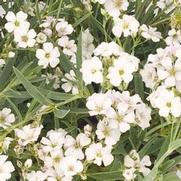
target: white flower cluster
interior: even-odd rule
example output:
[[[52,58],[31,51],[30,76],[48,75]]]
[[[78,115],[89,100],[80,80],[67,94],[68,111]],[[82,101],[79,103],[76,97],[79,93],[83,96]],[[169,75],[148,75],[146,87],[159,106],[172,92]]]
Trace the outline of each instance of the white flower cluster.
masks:
[[[69,56],[72,61],[75,62],[75,55],[77,48],[74,40],[70,40],[69,37],[69,35],[73,33],[74,30],[71,24],[67,24],[69,23],[63,19],[58,19],[57,21],[54,17],[48,16],[43,22],[43,23],[39,26],[43,28],[42,32],[47,36],[50,37],[57,37],[55,41],[57,42],[57,44],[62,50],[65,55]]]
[[[151,103],[154,108],[158,108],[159,110],[159,114],[164,117],[168,117],[170,114],[175,117],[179,117],[181,114],[181,101],[180,96],[175,92],[181,92],[181,49],[180,51],[181,46],[177,44],[175,45],[169,46],[164,49],[159,48],[158,50],[157,48],[157,54],[151,54],[149,55],[147,63],[145,65],[143,70],[141,70],[141,74],[144,82],[145,82],[146,86],[153,89],[154,91],[149,95],[148,99]]]
[[[119,139],[120,133],[124,133],[130,129],[131,125],[137,125],[144,129],[150,126],[149,122],[151,119],[151,110],[148,106],[143,103],[141,99],[138,95],[130,96],[130,94],[127,90],[122,93],[115,91],[109,91],[106,93],[95,93],[91,96],[88,99],[86,105],[89,110],[89,114],[92,116],[97,115],[101,115],[102,117],[101,121],[98,124],[96,134],[97,134],[99,139],[105,139],[106,144],[110,145],[111,144],[115,144]]]
[[[31,181],[31,178],[41,176],[42,181],[46,180],[51,181],[58,180],[60,179],[64,181],[71,181],[75,175],[81,175],[86,168],[88,164],[93,163],[98,165],[102,165],[102,162],[106,166],[110,164],[113,160],[113,157],[111,153],[111,147],[103,146],[102,143],[95,143],[92,139],[91,134],[91,127],[87,125],[84,130],[84,133],[79,133],[75,139],[70,135],[63,129],[54,130],[50,130],[47,134],[47,136],[42,138],[39,146],[38,153],[38,157],[43,161],[43,165],[42,169],[36,172],[32,171],[26,174],[28,181]]]
[[[14,40],[17,44],[18,47],[23,48],[32,47],[34,46],[36,42],[35,37],[36,39],[36,33],[34,29],[28,29],[30,28],[30,24],[27,20],[28,16],[27,14],[21,11],[20,11],[16,14],[15,14],[11,11],[9,11],[5,17],[7,21],[7,22],[5,25],[5,29],[10,33],[14,33]]]
[[[130,181],[135,179],[137,175],[136,176],[136,172],[140,172],[141,173],[145,176],[149,174],[150,173],[150,169],[146,167],[152,166],[151,165],[150,157],[147,155],[145,155],[141,160],[139,154],[135,151],[137,150],[133,150],[131,151],[130,152],[128,156],[127,154],[124,158],[124,167],[125,167],[123,171],[123,175],[126,180],[126,181]]]
[[[147,99],[149,100],[154,108],[158,108],[160,116],[167,117],[171,114],[172,116],[176,117],[180,117],[181,115],[181,99],[180,97],[175,95],[174,92],[174,91],[164,88],[166,87],[160,86],[156,89],[156,90],[151,93]]]
[[[146,64],[145,65],[143,70],[141,70],[141,74],[145,83],[147,87],[152,88],[153,88],[159,85],[163,85],[167,87],[167,88],[176,87],[177,91],[181,91],[181,81],[180,77],[181,73],[181,49],[180,51],[181,46],[180,45],[177,45],[173,46],[169,46],[164,49],[161,48],[157,49],[157,54],[151,54],[148,56],[148,60]]]
[[[116,43],[112,42],[109,43],[103,42],[94,50],[94,56],[90,59],[83,61],[81,71],[83,75],[83,79],[86,84],[90,84],[93,82],[98,84],[102,84],[106,83],[106,82],[112,86],[119,87],[119,88],[126,87],[133,78],[133,73],[137,71],[138,69],[139,59],[134,56],[122,51],[122,50]]]

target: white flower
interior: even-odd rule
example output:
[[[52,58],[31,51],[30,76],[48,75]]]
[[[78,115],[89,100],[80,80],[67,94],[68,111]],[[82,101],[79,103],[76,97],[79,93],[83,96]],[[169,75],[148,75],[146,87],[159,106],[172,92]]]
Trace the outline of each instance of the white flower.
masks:
[[[27,15],[27,14],[21,11],[19,11],[16,15],[11,11],[9,11],[5,17],[8,22],[5,25],[5,29],[9,32],[16,32],[18,33],[23,31],[27,31],[29,29],[30,23],[26,21],[28,16]]]
[[[73,32],[73,28],[71,24],[67,24],[69,23],[63,19],[60,19],[60,23],[59,21],[56,25],[56,30],[58,33],[59,37],[60,37],[64,36],[69,35]]]
[[[44,43],[43,45],[43,49],[37,49],[36,53],[36,57],[39,59],[38,64],[39,65],[44,67],[42,68],[45,68],[50,64],[51,67],[54,68],[59,64],[59,58],[60,54],[58,49],[57,47],[53,47],[53,44],[51,43]]]
[[[176,45],[181,43],[181,30],[172,29],[168,32],[168,36],[165,40],[167,45],[173,45],[171,44]]]
[[[66,131],[62,129],[59,129],[55,131],[53,130],[49,131],[47,134],[47,138],[45,137],[42,138],[41,143],[43,146],[42,148],[45,153],[48,153],[54,150],[58,150],[62,148],[62,147],[65,142]]]
[[[47,40],[47,36],[43,33],[41,32],[37,35],[36,40],[37,42],[41,44],[46,42]]]
[[[109,74],[108,72],[107,78],[111,81],[109,82],[114,86],[119,87],[123,81],[124,82],[127,84],[133,79],[133,77],[132,73],[136,71],[137,71],[138,67],[139,60],[135,57],[133,57],[130,55],[126,53],[122,53],[120,57],[113,62],[113,66],[108,69]],[[130,59],[134,59],[135,60],[134,64],[133,61]],[[132,61],[129,61],[130,60]]]
[[[63,53],[69,56],[72,56],[76,53],[77,49],[76,45],[74,40],[69,40],[68,36],[64,36],[62,37],[57,40],[59,46],[63,48]]]
[[[135,122],[135,117],[134,112],[129,110],[128,107],[128,105],[124,103],[119,103],[118,106],[118,112],[115,111],[111,113],[112,114],[107,116],[111,119],[110,120],[109,123],[110,127],[117,129],[122,133],[124,133],[130,129],[130,124]],[[123,107],[124,106],[126,107]]]
[[[91,139],[86,135],[84,133],[80,133],[76,138],[76,140],[71,140],[73,141],[72,144],[73,145],[71,145],[66,149],[65,154],[67,156],[75,155],[74,156],[74,157],[80,160],[84,159],[84,154],[82,150],[82,148],[90,144],[91,143]]]
[[[119,17],[122,11],[126,11],[129,5],[128,1],[126,0],[106,0],[104,4],[105,8],[109,15],[115,17],[113,18]]]
[[[12,112],[11,114],[11,109],[7,108],[3,108],[0,112],[0,127],[4,128],[5,129],[10,126],[11,126],[12,123],[15,122],[15,116]]]
[[[84,147],[90,144],[91,143],[91,139],[85,134],[83,133],[79,133],[76,138],[76,140],[77,144],[81,147]]]
[[[97,166],[101,166],[103,162],[104,166],[106,166],[110,165],[114,159],[112,154],[111,153],[111,148],[109,147],[103,147],[101,143],[94,143],[92,144],[85,150],[86,158],[88,161],[92,161],[93,163],[99,165]]]
[[[144,38],[148,40],[152,40],[154,42],[159,42],[162,37],[160,32],[157,31],[157,28],[154,28],[150,26],[146,26],[144,23],[140,28],[141,32],[141,34]]]
[[[42,125],[35,127],[31,124],[29,124],[25,126],[20,129],[15,129],[15,135],[16,135],[18,139],[18,143],[23,146],[25,146],[30,143],[33,142],[37,141],[38,138],[41,132],[41,130],[43,127]]]
[[[114,56],[119,56],[123,51],[121,47],[117,44],[114,42],[106,43],[108,42],[102,42],[102,43],[98,45],[98,47],[94,50],[94,54],[95,56],[99,56],[108,57],[113,55]]]
[[[61,87],[62,87],[62,89],[66,92],[70,92],[71,90],[73,95],[74,93],[74,95],[79,93],[78,86],[77,88],[76,81],[76,76],[73,70],[70,70],[70,73],[66,73],[65,76],[65,78],[62,78],[61,81],[64,82]]]
[[[148,99],[151,103],[154,108],[158,108],[160,116],[166,117],[170,115],[168,114],[172,114],[175,117],[179,117],[181,114],[181,101],[180,97],[175,96],[173,91],[171,90],[169,90],[164,87],[160,86],[158,89],[151,94],[150,95],[148,98]]]
[[[106,114],[109,110],[111,107],[112,101],[104,94],[99,93],[99,94],[94,93],[94,94],[89,97],[88,98],[86,105],[86,107],[90,110],[89,113],[91,116],[95,115]]]
[[[86,30],[82,32],[82,54],[85,60],[86,59],[90,59],[92,55],[94,48],[95,48],[93,42],[94,39],[92,35],[90,34],[89,29],[86,29]]]
[[[44,162],[44,166],[48,168],[54,167],[56,170],[59,169],[62,159],[64,158],[63,151],[62,149],[56,149],[58,150],[53,150],[49,153],[51,154],[46,155],[46,152],[45,155],[44,159],[42,159]]]
[[[17,33],[14,33],[14,39],[18,46],[22,48],[32,47],[34,46],[36,42],[35,37],[36,37],[36,33],[32,28],[31,30],[25,31],[21,31]]]
[[[37,172],[33,171],[31,172],[26,174],[26,179],[29,181],[45,181],[47,177],[46,173],[44,173],[41,171],[35,171]]]
[[[87,84],[91,84],[93,82],[99,84],[97,83],[102,83],[103,81],[103,75],[102,70],[103,72],[103,66],[101,61],[98,57],[94,57],[89,60],[87,60],[83,61],[82,66],[80,71],[81,71],[83,75],[83,79],[86,85]]]
[[[123,15],[123,18],[121,19],[118,18],[114,20],[114,26],[112,30],[113,34],[117,37],[121,37],[122,33],[124,37],[133,36],[135,36],[137,34],[139,26],[140,26],[139,22],[136,20],[134,16],[128,15]]]
[[[109,121],[106,120],[102,120],[104,121],[99,121],[99,124],[98,122],[97,127],[96,134],[99,140],[105,139],[105,144],[109,146],[115,145],[119,140],[120,136],[120,132],[119,129],[114,129],[109,126],[107,122]]]
[[[0,171],[1,169],[0,176],[0,180],[3,181],[9,180],[11,177],[11,172],[13,172],[15,170],[14,167],[10,161],[6,161],[8,157],[5,155],[0,155]]]
[[[128,169],[124,169],[123,174],[124,178],[128,181],[132,181],[133,180],[136,178],[135,169],[133,168],[126,168]]]
[[[70,156],[63,158],[63,159],[60,165],[61,170],[64,172],[64,175],[69,177],[70,175],[70,177],[82,172],[83,170],[83,166],[82,162],[76,159],[72,156]]]

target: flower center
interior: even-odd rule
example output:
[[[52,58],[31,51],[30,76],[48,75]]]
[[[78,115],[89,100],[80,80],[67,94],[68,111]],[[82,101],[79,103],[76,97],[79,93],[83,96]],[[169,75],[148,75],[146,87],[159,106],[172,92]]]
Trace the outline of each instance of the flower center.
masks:
[[[74,166],[72,165],[71,164],[68,168],[69,171],[74,171]]]
[[[109,128],[105,127],[104,131],[103,132],[105,136],[109,136],[110,135],[110,131]]]
[[[91,72],[93,74],[97,73],[96,72],[96,69],[92,69]]]
[[[45,56],[45,58],[49,59],[50,57],[50,53],[46,53]]]
[[[172,105],[171,102],[167,102],[166,106],[169,108],[171,108]]]
[[[173,67],[169,72],[169,73],[171,76],[175,76],[176,72],[176,71]]]
[[[118,114],[117,115],[116,119],[119,123],[122,122],[123,118],[123,116]]]
[[[115,0],[114,4],[116,8],[117,6],[117,8],[121,7],[121,6],[123,2],[123,0]]]
[[[122,68],[120,71],[119,69],[119,74],[122,75],[124,74],[124,70]]]
[[[23,42],[27,42],[28,41],[28,37],[25,35],[26,36],[22,36],[21,38]]]
[[[61,159],[58,155],[57,157],[54,158],[54,162],[57,163],[59,163]]]
[[[128,29],[129,25],[128,23],[124,22],[123,27],[123,29]]]
[[[101,112],[102,111],[102,107],[98,106],[95,107],[96,112]]]
[[[102,155],[101,151],[97,151],[96,153],[96,157],[102,157]]]
[[[18,22],[17,19],[14,23],[15,26],[18,27],[20,26],[19,20]]]

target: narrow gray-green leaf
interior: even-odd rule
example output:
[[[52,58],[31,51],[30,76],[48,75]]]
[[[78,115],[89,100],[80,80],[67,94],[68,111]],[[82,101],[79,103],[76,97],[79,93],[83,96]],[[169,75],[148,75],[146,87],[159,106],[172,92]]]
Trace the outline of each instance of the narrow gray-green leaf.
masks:
[[[55,117],[62,119],[63,118],[70,112],[69,108],[68,110],[59,109],[56,109],[54,112]]]
[[[31,82],[29,82],[19,70],[14,67],[14,71],[16,75],[19,80],[23,85],[29,94],[36,100],[40,103],[44,105],[49,105],[53,103],[48,99],[45,97],[44,96],[36,87],[31,84]]]

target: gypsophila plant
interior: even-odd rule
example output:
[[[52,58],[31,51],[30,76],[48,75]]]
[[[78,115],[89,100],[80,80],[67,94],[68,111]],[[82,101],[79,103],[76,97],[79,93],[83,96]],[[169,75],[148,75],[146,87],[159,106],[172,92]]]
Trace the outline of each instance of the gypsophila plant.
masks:
[[[181,181],[181,176],[181,28],[181,0],[43,0],[0,0],[0,181],[79,181],[83,180],[92,181]]]

